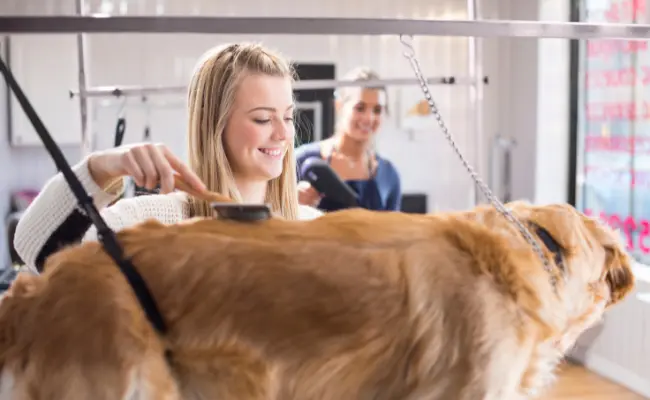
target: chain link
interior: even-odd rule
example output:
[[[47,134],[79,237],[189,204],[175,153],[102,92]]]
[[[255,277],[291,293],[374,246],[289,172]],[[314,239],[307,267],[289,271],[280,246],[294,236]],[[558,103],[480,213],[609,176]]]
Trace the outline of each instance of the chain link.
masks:
[[[400,40],[407,50],[404,52],[404,56],[408,59],[415,74],[419,82],[425,98],[433,115],[447,140],[475,183],[494,207],[511,223],[515,225],[540,258],[543,263],[545,270],[550,274],[553,287],[556,284],[555,277],[549,261],[537,240],[532,235],[522,222],[517,219],[500,201],[483,181],[462,154],[449,132],[435,103],[430,92],[428,85],[421,70],[413,48],[411,44],[404,40],[404,35],[400,35]]]

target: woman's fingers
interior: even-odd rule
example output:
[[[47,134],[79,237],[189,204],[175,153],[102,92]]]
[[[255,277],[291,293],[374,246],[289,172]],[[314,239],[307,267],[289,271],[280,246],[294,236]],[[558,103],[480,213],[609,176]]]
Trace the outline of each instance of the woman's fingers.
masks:
[[[143,171],[145,184],[144,187],[150,190],[154,189],[159,181],[160,178],[154,162],[146,145],[144,146],[134,147],[131,151],[135,160],[142,171]]]
[[[162,151],[169,162],[171,166],[181,177],[184,181],[195,189],[195,190],[202,191],[206,190],[206,186],[196,174],[181,160],[172,153],[168,148],[164,147]]]
[[[122,154],[121,157],[122,169],[125,171],[126,175],[130,176],[134,179],[135,183],[139,186],[145,186],[145,174],[139,165],[133,153],[129,151]]]
[[[165,155],[165,151],[163,146],[152,146],[148,148],[149,153],[157,171],[161,188],[161,193],[171,193],[174,189],[174,170]]]
[[[192,170],[181,160],[177,157],[163,144],[156,144],[147,143],[125,146],[120,149],[114,149],[112,158],[104,163],[104,169],[113,169],[119,171],[121,175],[128,175],[132,177],[137,185],[152,190],[159,184],[161,193],[171,193],[175,188],[175,178],[176,174],[196,192],[202,192],[206,190],[206,186]]]

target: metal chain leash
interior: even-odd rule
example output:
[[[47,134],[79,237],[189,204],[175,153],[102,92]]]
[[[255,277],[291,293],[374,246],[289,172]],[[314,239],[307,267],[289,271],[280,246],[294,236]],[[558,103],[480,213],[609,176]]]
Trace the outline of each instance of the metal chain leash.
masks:
[[[419,82],[425,98],[427,101],[430,109],[447,140],[461,161],[473,180],[494,207],[510,222],[515,225],[543,262],[544,267],[551,276],[551,282],[554,287],[556,283],[552,269],[549,261],[537,240],[532,235],[528,229],[503,205],[479,176],[472,166],[466,160],[450,134],[433,99],[426,81],[421,70],[413,47],[409,42],[404,39],[404,35],[400,35],[400,41],[406,48],[404,55],[409,61],[414,72]]]

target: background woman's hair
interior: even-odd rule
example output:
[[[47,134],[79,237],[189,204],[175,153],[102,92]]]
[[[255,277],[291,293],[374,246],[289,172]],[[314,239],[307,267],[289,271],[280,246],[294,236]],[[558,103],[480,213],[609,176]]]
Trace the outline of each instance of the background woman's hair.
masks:
[[[251,74],[260,74],[278,77],[285,77],[294,81],[296,77],[292,64],[279,54],[255,43],[238,43],[215,47],[204,54],[198,63],[190,83],[188,98],[189,119],[188,124],[188,148],[189,166],[203,181],[210,190],[229,196],[236,201],[243,201],[236,187],[232,169],[226,154],[223,141],[224,132],[231,113],[236,92],[242,79]],[[288,219],[296,219],[298,215],[298,208],[295,155],[292,142],[283,160],[283,171],[279,177],[269,182],[265,200],[273,210]],[[207,202],[190,199],[190,215],[195,216],[211,217],[214,213]]]
[[[344,75],[343,79],[357,82],[362,81],[371,81],[380,80],[381,78],[377,72],[366,66],[361,66],[351,70]],[[344,102],[348,99],[352,90],[358,89],[358,87],[339,87],[335,92],[335,98]],[[388,93],[386,85],[371,86],[370,89],[376,89],[384,92],[386,99],[386,103],[384,106],[384,111],[388,114]]]

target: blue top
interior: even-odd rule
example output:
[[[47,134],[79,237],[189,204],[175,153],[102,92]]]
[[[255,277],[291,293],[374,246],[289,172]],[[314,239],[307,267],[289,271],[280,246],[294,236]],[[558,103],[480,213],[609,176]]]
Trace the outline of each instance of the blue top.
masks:
[[[367,180],[346,180],[345,182],[356,192],[359,197],[359,203],[361,207],[372,210],[383,211],[400,211],[401,207],[401,183],[399,175],[396,169],[391,162],[376,154],[377,167],[374,174]],[[295,150],[298,175],[298,181],[303,180],[301,174],[302,164],[307,160],[311,158],[322,158],[320,143],[315,142],[302,145]],[[318,203],[317,208],[326,211],[334,211],[348,207],[326,197]]]

